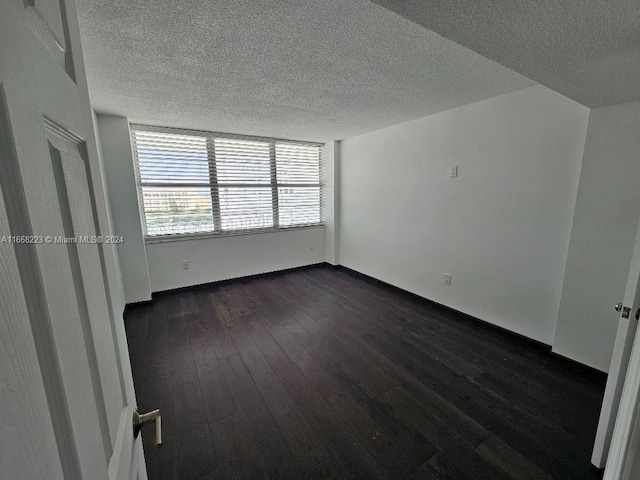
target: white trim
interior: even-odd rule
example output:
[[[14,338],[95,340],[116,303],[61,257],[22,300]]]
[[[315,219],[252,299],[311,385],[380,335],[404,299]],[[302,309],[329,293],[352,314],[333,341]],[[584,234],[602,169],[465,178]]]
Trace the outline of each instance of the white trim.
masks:
[[[63,127],[59,124],[50,118],[45,115],[43,116],[44,126],[46,131],[52,134],[68,141],[75,145],[81,145],[84,143],[84,139],[80,136],[73,132]]]
[[[281,227],[275,228],[273,227],[261,229],[254,229],[226,231],[177,234],[172,234],[152,236],[145,236],[145,244],[165,243],[170,242],[192,240],[197,240],[209,238],[215,238],[235,236],[250,235],[300,230],[320,228],[325,228],[325,223],[304,225],[298,225],[290,227]]]

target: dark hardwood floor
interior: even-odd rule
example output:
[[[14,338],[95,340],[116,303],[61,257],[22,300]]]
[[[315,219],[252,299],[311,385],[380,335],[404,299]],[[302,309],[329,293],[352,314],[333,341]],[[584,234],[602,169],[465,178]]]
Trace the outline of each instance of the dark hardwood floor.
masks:
[[[152,448],[152,428],[142,432],[150,480],[165,479],[198,480],[242,478],[313,479],[317,478],[498,480],[505,479],[598,479],[603,476],[589,462],[604,387],[600,379],[549,354],[537,345],[483,325],[451,310],[425,302],[386,286],[369,282],[327,266],[158,296],[150,306],[127,310],[126,327],[136,391],[141,412],[161,408],[165,445],[160,449]]]

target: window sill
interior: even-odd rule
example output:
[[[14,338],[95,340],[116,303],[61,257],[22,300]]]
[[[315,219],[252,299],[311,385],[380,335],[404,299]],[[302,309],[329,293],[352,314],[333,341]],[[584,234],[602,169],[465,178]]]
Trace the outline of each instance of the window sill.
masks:
[[[252,235],[273,233],[312,229],[325,228],[324,222],[319,224],[308,225],[302,226],[273,228],[217,232],[192,233],[186,234],[173,234],[153,236],[145,236],[145,244],[151,244],[184,241],[197,240],[213,238],[220,238],[236,236]]]

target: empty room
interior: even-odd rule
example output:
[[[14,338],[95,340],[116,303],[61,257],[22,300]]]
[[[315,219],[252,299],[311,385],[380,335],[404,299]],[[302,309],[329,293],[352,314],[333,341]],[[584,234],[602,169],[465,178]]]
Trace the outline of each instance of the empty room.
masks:
[[[225,1],[77,0],[4,0],[0,6],[0,436],[0,479],[120,480],[311,479],[599,480],[640,479],[640,54],[640,1],[410,0],[229,0]]]

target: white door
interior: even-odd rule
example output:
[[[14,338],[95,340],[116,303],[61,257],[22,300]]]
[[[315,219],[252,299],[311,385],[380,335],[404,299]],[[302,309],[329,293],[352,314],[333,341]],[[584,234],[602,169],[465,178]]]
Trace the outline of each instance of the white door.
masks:
[[[602,407],[592,457],[592,462],[596,467],[601,468],[607,464],[616,419],[631,355],[632,348],[637,329],[638,322],[636,315],[640,308],[640,225],[639,227],[631,261],[628,279],[623,299],[619,306],[621,313]]]
[[[611,445],[604,476],[604,480],[636,480],[640,478],[640,342],[640,329],[637,329],[622,393],[612,438]]]
[[[84,73],[74,0],[1,0],[0,9],[0,281],[0,479],[147,479],[140,439],[134,442],[132,420],[135,399],[122,318],[122,298],[113,245],[95,242],[93,237],[107,236],[110,231]]]

